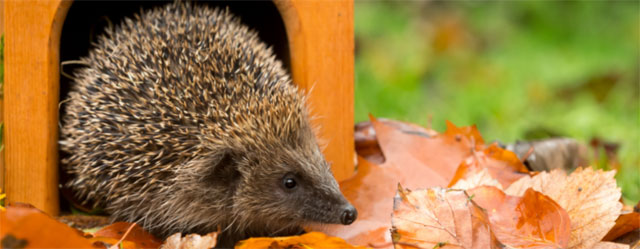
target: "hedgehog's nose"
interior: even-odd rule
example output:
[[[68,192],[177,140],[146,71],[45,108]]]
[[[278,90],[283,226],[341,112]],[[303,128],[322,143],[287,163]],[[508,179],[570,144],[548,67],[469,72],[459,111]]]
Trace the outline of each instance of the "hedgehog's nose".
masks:
[[[352,223],[356,220],[357,216],[357,211],[353,206],[349,204],[343,211],[341,218],[341,220],[342,224],[347,225],[351,224]]]

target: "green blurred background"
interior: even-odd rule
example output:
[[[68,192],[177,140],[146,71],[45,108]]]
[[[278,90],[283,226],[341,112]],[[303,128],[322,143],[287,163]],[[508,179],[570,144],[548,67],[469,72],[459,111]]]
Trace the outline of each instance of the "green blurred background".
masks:
[[[620,145],[617,156],[622,165],[617,176],[626,202],[633,205],[640,200],[640,88],[639,78],[640,56],[640,3],[636,1],[458,1],[443,2],[427,1],[357,1],[355,5],[356,71],[356,121],[365,121],[369,113],[377,116],[412,122],[427,126],[430,119],[433,129],[443,132],[446,119],[458,125],[476,124],[487,141],[498,140],[504,143],[555,136],[573,137],[588,145],[593,138]],[[595,160],[596,167],[608,168],[607,163],[599,163]]]

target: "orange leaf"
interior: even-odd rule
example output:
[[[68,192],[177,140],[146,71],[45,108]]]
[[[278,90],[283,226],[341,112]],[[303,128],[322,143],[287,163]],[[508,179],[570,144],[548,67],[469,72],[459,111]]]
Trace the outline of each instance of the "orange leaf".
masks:
[[[500,242],[509,247],[516,248],[566,248],[570,237],[570,221],[567,212],[550,198],[538,192],[531,189],[527,190],[522,197],[518,197],[506,195],[503,191],[495,187],[485,186],[481,186],[468,191],[475,203],[486,210],[494,233]]]
[[[129,233],[124,239],[125,242],[132,242],[130,243],[126,243],[124,247],[127,248],[158,248],[163,243],[161,241],[150,234],[140,227],[139,225],[135,224],[131,231]],[[112,224],[101,229],[93,234],[94,238],[93,241],[103,241],[109,244],[113,243],[111,239],[115,239],[116,242],[122,238],[127,230],[132,224],[127,222],[117,222]],[[102,240],[99,238],[111,238],[108,240]]]
[[[495,144],[493,144],[484,150],[476,153],[472,156],[469,157],[461,163],[449,185],[452,186],[461,179],[466,178],[485,168],[488,169],[491,176],[497,180],[501,185],[506,187],[520,178],[527,175],[529,171],[516,154],[510,151],[500,148]]]
[[[354,136],[355,140],[355,145],[357,154],[371,162],[378,164],[384,163],[385,159],[382,153],[380,146],[376,137],[376,132],[371,121],[367,121],[356,124]],[[414,124],[381,118],[377,119],[373,118],[375,122],[382,123],[388,126],[393,127],[405,133],[418,135],[426,137],[435,136],[439,134],[433,130],[424,128]]]
[[[119,248],[121,247],[126,249],[131,248],[137,248],[137,245],[133,242],[124,240],[120,242],[120,239],[111,238],[103,237],[96,237],[92,238],[89,238],[93,245],[102,248],[110,249],[108,248],[113,247]]]
[[[256,238],[252,238],[238,242],[235,249],[264,248],[283,249],[298,249],[325,248],[329,249],[334,248],[366,248],[359,246],[354,246],[347,243],[342,239],[337,237],[331,237],[319,232],[311,232],[299,236],[281,237],[276,237],[270,238],[264,237]]]
[[[449,182],[461,160],[471,155],[474,150],[482,148],[483,141],[475,127],[467,127],[459,128],[447,122],[448,130],[443,134],[435,134],[423,129],[418,129],[415,125],[396,122],[381,122],[372,117],[371,123],[375,131],[375,135],[385,158],[385,163],[377,165],[361,157],[358,158],[358,170],[355,176],[340,183],[341,189],[345,196],[358,210],[358,219],[349,226],[324,226],[318,229],[330,235],[339,236],[354,244],[378,247],[392,245],[388,232],[390,227],[390,216],[393,210],[392,200],[397,188],[396,184],[400,183],[411,188],[424,188],[434,186],[446,186]]]
[[[348,226],[336,225],[326,225],[317,229],[325,232],[330,235],[339,236],[345,239],[351,244],[372,246],[385,245],[390,246],[391,242],[390,238],[387,234],[390,228],[390,216],[393,210],[393,205],[392,200],[396,190],[395,186],[401,177],[401,172],[393,167],[384,168],[359,157],[358,160],[358,171],[354,177],[345,181],[341,182],[341,189],[346,198],[352,203],[358,211],[358,218],[354,223]]]
[[[434,186],[446,186],[455,174],[457,167],[464,158],[472,155],[472,151],[480,149],[484,146],[482,138],[475,126],[459,128],[447,121],[447,129],[444,133],[433,136],[400,129],[372,119],[377,138],[386,160],[382,167],[394,167],[403,172],[404,178],[390,184],[394,189],[397,182],[401,182],[407,188],[422,188]]]
[[[612,241],[623,235],[640,228],[640,213],[636,212],[632,212],[620,215],[617,219],[614,226],[607,234],[603,239],[605,241]]]
[[[517,196],[523,195],[527,188],[532,188],[550,197],[564,209],[566,210],[571,220],[571,238],[568,245],[569,249],[587,249],[592,247],[601,240],[614,225],[616,220],[620,214],[622,204],[618,201],[622,195],[614,180],[615,171],[610,171],[594,170],[588,167],[576,169],[569,177],[562,169],[556,169],[550,172],[544,172],[532,177],[526,176],[515,182],[505,190],[506,194]]]
[[[479,147],[484,146],[484,141],[481,135],[477,129],[476,125],[474,125],[463,127],[457,127],[451,122],[447,120],[446,125],[447,128],[444,134],[446,136],[453,137],[457,140],[466,140],[472,144],[474,144]]]
[[[463,248],[467,249],[476,248],[480,249],[495,248],[503,248],[491,231],[487,215],[482,209],[472,202],[470,197],[463,190],[449,190],[436,187],[423,190],[412,191],[399,189],[398,193],[399,197],[395,197],[394,209],[392,221],[393,226],[392,235],[396,249],[403,248]]]
[[[70,227],[56,220],[37,209],[22,203],[21,205],[11,205],[6,208],[6,211],[0,211],[0,238],[3,247],[12,248],[94,248],[89,240],[81,236],[81,232]]]

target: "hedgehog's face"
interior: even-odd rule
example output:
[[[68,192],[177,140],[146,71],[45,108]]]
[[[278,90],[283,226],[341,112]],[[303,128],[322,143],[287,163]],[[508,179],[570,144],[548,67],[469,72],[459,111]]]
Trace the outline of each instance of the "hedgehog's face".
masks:
[[[283,230],[309,223],[317,223],[350,224],[357,218],[357,211],[345,198],[342,194],[335,179],[332,174],[328,165],[316,145],[307,149],[296,148],[276,147],[269,151],[249,152],[241,156],[240,160],[235,160],[235,168],[239,170],[236,176],[236,187],[233,200],[233,210],[239,222],[254,223],[245,225],[253,227],[262,227],[272,231]]]

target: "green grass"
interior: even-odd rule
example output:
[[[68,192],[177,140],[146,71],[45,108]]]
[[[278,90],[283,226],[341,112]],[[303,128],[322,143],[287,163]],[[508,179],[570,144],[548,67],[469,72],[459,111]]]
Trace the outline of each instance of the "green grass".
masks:
[[[551,133],[572,137],[587,143],[595,136],[621,145],[619,155],[622,166],[617,178],[628,204],[640,201],[640,112],[638,73],[640,57],[640,28],[639,3],[635,1],[538,1],[466,2],[462,1],[430,3],[410,1],[401,2],[355,1],[355,29],[357,42],[356,71],[356,121],[367,120],[367,113],[426,125],[430,116],[435,130],[443,130],[447,119],[458,125],[476,124],[487,141],[498,140],[505,142],[544,137]],[[603,80],[601,84],[588,84],[589,79],[617,77],[616,82]],[[452,39],[442,39],[438,32],[454,34]]]

